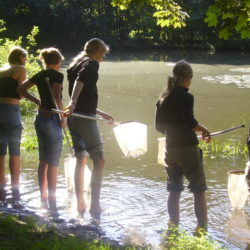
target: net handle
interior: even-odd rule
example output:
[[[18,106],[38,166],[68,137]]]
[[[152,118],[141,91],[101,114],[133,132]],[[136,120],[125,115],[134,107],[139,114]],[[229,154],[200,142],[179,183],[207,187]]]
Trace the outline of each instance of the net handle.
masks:
[[[230,132],[240,128],[244,128],[246,126],[244,125],[240,125],[227,129],[211,133],[210,132],[210,136],[215,136]],[[200,135],[196,137],[200,138],[198,139],[200,139],[203,137]]]
[[[122,122],[112,122],[114,123],[110,124],[110,121],[99,116],[91,116],[78,113],[73,112],[71,115],[72,116],[82,118],[84,119],[95,120],[106,122],[108,124],[118,126],[119,125],[132,122],[136,122],[133,120]],[[65,114],[65,112],[61,110],[57,109],[51,109],[52,112],[55,113],[61,114]]]

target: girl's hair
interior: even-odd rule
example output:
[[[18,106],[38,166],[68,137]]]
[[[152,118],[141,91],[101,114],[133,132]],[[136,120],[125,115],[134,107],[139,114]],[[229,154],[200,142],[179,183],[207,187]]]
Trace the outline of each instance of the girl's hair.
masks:
[[[28,54],[26,50],[20,47],[14,47],[10,52],[9,57],[8,55],[8,60],[9,64],[20,64],[21,62],[20,57],[22,56],[24,57],[28,55],[26,54]]]
[[[64,59],[64,58],[58,49],[51,47],[50,48],[46,48],[41,50],[39,56],[41,60],[42,60],[45,65],[54,65],[58,63]]]
[[[84,46],[83,51],[81,52],[75,57],[70,65],[70,67],[74,65],[82,59],[87,56],[89,56],[93,55],[100,49],[102,50],[104,54],[107,54],[110,50],[108,45],[104,43],[105,42],[98,38],[93,38],[86,42]]]
[[[168,96],[173,89],[178,86],[181,86],[183,82],[193,76],[193,71],[189,63],[188,63],[184,60],[179,60],[175,65],[172,72],[173,72],[173,76],[169,76],[166,90],[161,94],[160,98],[159,98],[161,103],[162,103],[164,99]]]

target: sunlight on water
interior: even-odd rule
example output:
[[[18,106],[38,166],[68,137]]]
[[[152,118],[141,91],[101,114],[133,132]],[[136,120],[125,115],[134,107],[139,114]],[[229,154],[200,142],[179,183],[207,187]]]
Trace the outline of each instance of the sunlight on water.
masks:
[[[239,72],[250,73],[250,68],[233,68],[228,70],[235,72]]]
[[[203,77],[201,78],[210,82],[216,83],[227,84],[235,84],[237,87],[242,88],[250,88],[250,75],[244,75],[246,74],[240,75],[236,75],[224,74],[226,75],[208,76]],[[228,70],[235,72],[239,72],[250,73],[250,68],[234,68]]]

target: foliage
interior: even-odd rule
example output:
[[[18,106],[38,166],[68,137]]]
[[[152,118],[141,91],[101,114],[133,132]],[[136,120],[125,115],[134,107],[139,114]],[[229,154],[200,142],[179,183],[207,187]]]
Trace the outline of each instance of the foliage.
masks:
[[[21,149],[25,151],[29,151],[35,149],[39,148],[38,147],[38,140],[36,136],[35,135],[31,135],[24,133],[22,136],[21,145]]]
[[[48,0],[24,0],[20,1],[8,0],[10,1],[0,0],[0,15],[8,24],[8,29],[4,31],[5,37],[9,37],[12,41],[18,34],[25,36],[30,32],[34,24],[39,27],[39,35],[36,37],[41,47],[45,47],[52,46],[57,47],[67,52],[75,53],[82,49],[83,44],[89,39],[95,37],[99,37],[109,44],[113,50],[117,48],[135,49],[140,48],[204,48],[208,49],[213,48],[250,47],[247,41],[243,41],[236,35],[232,33],[231,37],[227,41],[221,40],[217,37],[218,29],[221,24],[228,26],[227,22],[237,19],[235,15],[231,20],[228,16],[226,23],[223,19],[216,27],[212,26],[208,27],[204,21],[208,7],[214,3],[214,0],[101,0],[66,0],[62,1]],[[228,1],[229,5],[233,0]],[[245,11],[243,7],[242,13]]]
[[[247,158],[248,151],[247,146],[246,144],[243,144],[239,141],[231,141],[221,142],[216,140],[212,140],[211,143],[208,144],[203,141],[200,142],[200,146],[203,151],[203,155],[206,159],[207,157],[216,158],[225,158],[242,157]]]
[[[36,40],[35,38],[39,32],[38,26],[34,26],[31,31],[26,37],[26,40],[22,39],[24,38],[20,36],[15,40],[11,40],[8,38],[1,38],[0,41],[0,55],[1,53],[0,62],[0,67],[4,67],[7,64],[9,52],[13,47],[18,46],[25,48],[28,52],[27,62],[26,64],[27,76],[31,76],[37,72],[41,69],[40,65],[38,64],[37,57],[34,53],[33,51],[36,45]],[[35,105],[29,101],[25,100],[21,100],[21,110],[23,115],[32,113],[35,109]],[[5,20],[0,20],[0,32],[2,32],[6,30],[5,24]],[[37,91],[36,88],[32,88],[31,91],[34,95],[37,95]],[[24,44],[28,44],[25,47]]]
[[[182,230],[174,229],[176,230],[171,229],[171,233],[167,232],[167,236],[163,235],[165,248],[163,249],[176,250],[213,250],[226,249],[221,247],[218,244],[208,237],[208,235],[204,233],[200,233],[199,236],[193,236],[189,235],[186,231]]]
[[[207,16],[205,20],[208,24],[210,26],[216,27],[220,27],[219,36],[220,38],[227,39],[231,36],[236,32],[240,35],[242,39],[250,39],[250,0],[226,0],[228,1],[220,0],[215,0],[214,4],[208,7]]]
[[[172,26],[175,28],[180,28],[186,26],[186,25],[185,21],[188,16],[189,15],[185,12],[181,10],[183,9],[175,1],[171,0],[113,0],[112,3],[113,6],[117,6],[122,10],[126,10],[132,5],[136,5],[140,7],[138,8],[144,8],[145,5],[149,5],[153,7],[156,11],[152,14],[157,20],[157,25],[158,25],[163,28],[164,27],[168,27]]]

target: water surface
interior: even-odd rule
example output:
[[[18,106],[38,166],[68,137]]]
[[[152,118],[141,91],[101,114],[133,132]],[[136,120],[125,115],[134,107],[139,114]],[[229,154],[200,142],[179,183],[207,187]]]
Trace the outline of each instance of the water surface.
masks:
[[[249,54],[233,53],[221,53],[215,54],[193,51],[187,52],[183,51],[163,52],[154,52],[114,54],[107,57],[107,61],[100,64],[99,86],[99,108],[110,113],[118,121],[136,120],[148,124],[148,153],[136,159],[128,159],[124,157],[115,139],[111,126],[100,123],[106,154],[106,162],[101,198],[103,213],[100,225],[109,237],[126,242],[132,241],[139,244],[144,243],[152,244],[156,249],[160,242],[160,232],[165,229],[168,220],[167,207],[166,177],[164,167],[157,164],[157,138],[162,136],[154,130],[154,119],[155,103],[160,92],[165,88],[168,75],[170,74],[175,62],[181,59],[186,59],[192,64],[194,75],[190,91],[195,95],[195,117],[212,131],[222,130],[236,125],[243,124],[249,125],[250,67],[248,63]],[[250,236],[245,236],[240,230],[250,226],[250,206],[249,201],[244,210],[244,214],[235,221],[232,213],[227,191],[227,171],[237,169],[245,169],[245,159],[234,158],[236,159],[205,159],[205,166],[209,190],[208,195],[209,231],[211,237],[229,249],[245,249],[246,241],[250,241]],[[22,166],[23,166],[21,183],[22,199],[26,204],[28,208],[42,214],[45,211],[39,210],[39,194],[36,171],[37,165],[37,157],[36,153],[23,152]],[[63,159],[69,151],[65,148],[59,171],[57,196],[58,198],[59,216],[67,221],[73,218],[77,218],[75,196],[66,192],[63,170]],[[195,229],[196,222],[193,207],[193,200],[192,195],[186,189],[181,196],[181,227],[191,232]],[[233,140],[244,143],[248,132],[246,128],[215,138],[222,141]],[[67,83],[65,80],[64,95],[64,101],[67,102]],[[236,229],[236,234],[232,229],[235,224],[243,223],[240,229]],[[81,223],[88,223],[90,219],[88,212]],[[65,73],[65,69],[61,70]]]

